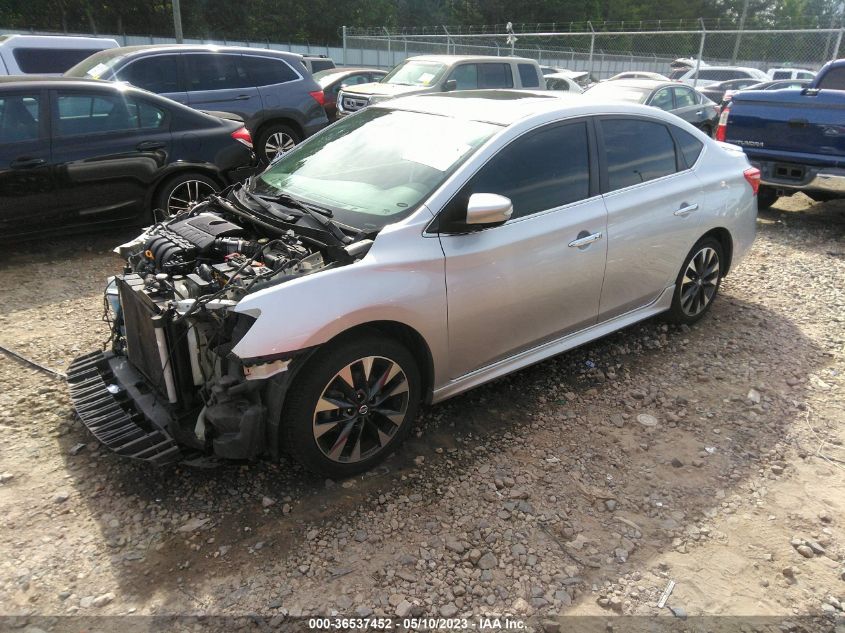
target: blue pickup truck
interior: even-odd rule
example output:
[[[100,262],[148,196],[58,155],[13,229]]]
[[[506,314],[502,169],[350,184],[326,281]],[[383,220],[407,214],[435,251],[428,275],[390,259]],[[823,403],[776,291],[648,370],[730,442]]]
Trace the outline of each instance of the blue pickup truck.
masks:
[[[780,197],[801,191],[816,201],[845,197],[845,58],[825,64],[809,87],[802,89],[739,92],[735,94],[730,104],[721,114],[716,138],[742,147],[752,164],[761,171],[761,185],[758,196],[758,208],[770,207]]]

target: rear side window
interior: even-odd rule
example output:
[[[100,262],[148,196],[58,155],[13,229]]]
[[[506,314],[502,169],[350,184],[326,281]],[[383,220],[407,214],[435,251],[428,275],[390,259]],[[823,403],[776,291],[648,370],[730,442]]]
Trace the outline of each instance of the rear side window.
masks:
[[[696,105],[698,101],[696,93],[692,89],[676,87],[674,88],[675,96],[676,108],[681,108]]]
[[[827,71],[820,82],[817,87],[822,89],[845,90],[845,67],[840,67],[836,68],[833,68]]]
[[[604,148],[607,165],[607,191],[613,191],[666,176],[676,172],[676,158],[674,142],[666,126],[655,122],[636,119],[612,119],[601,121]]]
[[[189,91],[208,91],[252,87],[252,82],[245,69],[240,55],[226,54],[216,53],[218,54],[192,54],[184,55],[187,62],[187,82]]]
[[[179,78],[178,55],[157,55],[136,60],[117,71],[116,75],[118,79],[154,93],[171,93],[180,91]]]
[[[518,64],[518,71],[520,76],[520,80],[523,88],[532,88],[539,87],[539,78],[535,67],[530,64],[522,64]]]
[[[679,146],[680,151],[687,166],[691,168],[697,160],[703,148],[703,143],[692,135],[685,131],[677,127],[673,127],[673,131]]]
[[[488,63],[478,64],[478,88],[512,88],[514,83],[510,64]]]
[[[781,79],[789,79],[791,75],[791,73],[787,71],[777,71],[773,73],[772,79],[776,80]]]
[[[146,102],[118,95],[71,93],[58,91],[58,119],[54,127],[57,136],[72,136],[97,133],[160,128],[164,123],[165,111]]]
[[[36,95],[9,95],[0,97],[0,143],[9,143],[36,140],[39,136],[39,107],[40,97]]]
[[[45,48],[14,48],[13,55],[21,71],[27,74],[59,74],[64,72],[88,57],[98,52],[101,49],[67,49]]]
[[[540,211],[554,208],[589,197],[589,156],[587,130],[585,123],[575,123],[543,129],[514,141],[495,156],[471,181],[465,195],[463,210],[471,193],[496,193],[511,198],[514,207],[513,217],[523,217]]]
[[[250,78],[252,85],[257,86],[265,86],[289,82],[300,78],[289,65],[280,59],[245,55],[241,58],[241,62]]]

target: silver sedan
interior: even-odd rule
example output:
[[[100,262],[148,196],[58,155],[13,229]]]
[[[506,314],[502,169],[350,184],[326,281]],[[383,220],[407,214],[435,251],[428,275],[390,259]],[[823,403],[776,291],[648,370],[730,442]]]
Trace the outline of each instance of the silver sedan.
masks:
[[[367,469],[391,453],[409,433],[420,404],[440,401],[660,313],[681,324],[694,324],[710,310],[723,278],[742,259],[754,240],[759,175],[739,148],[716,142],[673,115],[646,106],[502,91],[474,91],[401,98],[361,110],[303,142],[246,184],[157,226],[118,250],[127,257],[128,273],[113,280],[113,351],[83,356],[69,370],[69,382],[81,419],[116,452],[159,462],[176,459],[180,444],[226,457],[248,458],[287,451],[310,469],[331,477],[349,476]]]
[[[724,276],[741,260],[754,239],[759,175],[738,148],[720,144],[676,117],[645,106],[590,102],[499,92],[491,95],[464,93],[404,98],[374,107],[343,121],[330,142],[309,141],[259,178],[256,191],[267,194],[295,185],[297,197],[334,209],[334,218],[360,229],[377,228],[374,245],[361,261],[243,298],[236,310],[260,316],[233,351],[242,359],[320,347],[320,352],[297,376],[283,421],[288,449],[310,468],[335,477],[360,472],[390,453],[408,433],[421,401],[437,402],[662,312],[677,322],[691,324],[702,318],[711,306]]]

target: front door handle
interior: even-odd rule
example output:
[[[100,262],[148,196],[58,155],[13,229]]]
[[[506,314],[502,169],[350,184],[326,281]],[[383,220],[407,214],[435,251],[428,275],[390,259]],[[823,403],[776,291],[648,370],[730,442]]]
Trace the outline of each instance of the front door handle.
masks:
[[[14,169],[25,169],[37,167],[45,164],[46,160],[42,158],[20,158],[15,160],[10,163],[10,167]]]
[[[603,238],[603,232],[596,232],[598,233],[589,234],[584,236],[580,236],[576,239],[570,242],[567,246],[577,248],[585,246]],[[586,231],[581,232],[586,234]]]
[[[694,204],[690,205],[684,202],[681,207],[673,213],[675,216],[684,217],[688,216],[699,208],[699,204]]]
[[[136,147],[138,151],[149,151],[161,149],[165,147],[165,143],[160,141],[144,141],[137,144]]]
[[[250,95],[240,95],[236,97],[235,96],[234,100],[248,100],[251,98]]]

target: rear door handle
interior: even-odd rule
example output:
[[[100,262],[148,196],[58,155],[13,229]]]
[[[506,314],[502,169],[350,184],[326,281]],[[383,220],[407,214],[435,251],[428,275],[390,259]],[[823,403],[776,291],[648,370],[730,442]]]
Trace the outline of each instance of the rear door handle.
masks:
[[[703,114],[703,110],[700,110],[695,113],[697,116],[701,116]]]
[[[165,143],[160,141],[145,141],[137,144],[136,146],[137,150],[142,151],[149,151],[154,150],[161,149],[165,147]]]
[[[15,160],[10,163],[10,167],[14,169],[25,169],[32,168],[46,164],[46,160],[42,158],[20,158]]]
[[[234,100],[248,100],[251,98],[250,95],[240,95],[236,97],[235,96]]]
[[[696,204],[689,205],[683,202],[683,205],[677,210],[674,212],[674,216],[685,217],[698,209],[700,205]]]
[[[579,237],[568,244],[569,247],[574,247],[576,248],[585,246],[590,244],[603,238],[603,232],[598,232],[581,237]],[[582,232],[586,234],[586,231]]]

